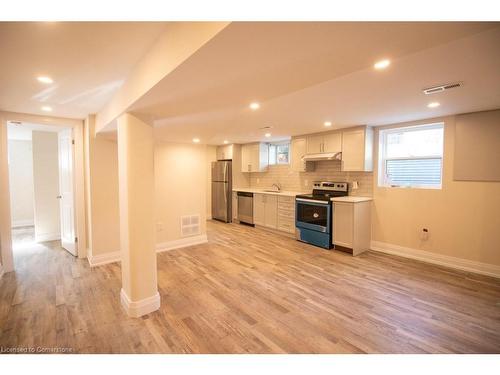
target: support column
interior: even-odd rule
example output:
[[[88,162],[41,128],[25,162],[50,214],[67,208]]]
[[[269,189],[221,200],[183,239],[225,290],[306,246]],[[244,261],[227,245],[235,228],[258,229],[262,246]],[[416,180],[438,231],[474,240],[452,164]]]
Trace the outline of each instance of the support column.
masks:
[[[130,114],[126,113],[120,116],[117,121],[118,133],[119,194],[120,222],[120,236],[122,279],[121,302],[130,317],[138,317],[160,309],[160,298],[157,288],[157,268],[154,235],[154,165],[153,128]]]

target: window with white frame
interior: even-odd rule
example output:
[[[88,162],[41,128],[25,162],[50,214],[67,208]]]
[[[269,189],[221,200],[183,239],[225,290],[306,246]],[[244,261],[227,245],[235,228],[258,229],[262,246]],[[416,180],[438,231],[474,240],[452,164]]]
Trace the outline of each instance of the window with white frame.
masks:
[[[275,143],[269,143],[269,164],[272,165],[278,164],[277,165],[289,164],[289,153],[290,145],[289,140],[285,142]]]
[[[392,187],[435,188],[441,188],[442,183],[443,143],[444,128],[442,122],[433,124],[406,127],[386,129],[379,132],[379,186]]]

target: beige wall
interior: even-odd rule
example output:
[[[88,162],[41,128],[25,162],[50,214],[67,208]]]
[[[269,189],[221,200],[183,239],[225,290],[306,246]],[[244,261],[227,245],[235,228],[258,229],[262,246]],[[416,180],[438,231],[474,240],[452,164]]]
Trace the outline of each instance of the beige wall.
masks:
[[[207,146],[202,145],[160,142],[155,145],[155,200],[157,233],[156,244],[181,239],[181,216],[190,215],[200,215],[201,225],[201,234],[206,234],[207,193],[209,160],[206,159],[208,154],[211,158],[213,154],[207,151]],[[158,230],[158,222],[163,229]]]
[[[210,211],[210,164],[215,158],[215,147],[201,145],[162,142],[155,145],[155,229],[157,245],[181,239],[181,216],[199,214],[201,222],[201,234],[206,234],[206,225],[205,221]],[[120,250],[119,231],[118,178],[117,143],[103,138],[91,138],[85,148],[90,148],[90,153],[86,150],[87,192],[87,226],[89,230],[89,251],[93,257]],[[92,133],[92,123],[86,130],[86,137]]]
[[[374,198],[372,216],[372,240],[381,242],[479,262],[500,265],[500,253],[499,249],[500,237],[500,182],[471,182],[453,181],[454,141],[456,115],[443,119],[445,124],[444,139],[443,185],[441,190],[426,189],[385,188],[377,186],[377,173],[374,173]],[[429,238],[426,242],[419,239],[422,227],[429,228]],[[471,140],[470,152],[479,152],[482,146]],[[441,119],[407,123],[403,125],[422,124],[435,122]],[[378,152],[378,129],[375,135],[375,157]]]
[[[12,227],[34,225],[34,214],[33,167],[32,144],[31,140],[8,140],[9,166],[9,173],[10,195]]]
[[[118,183],[118,156],[117,145],[115,141],[105,139],[100,135],[94,137],[94,120],[92,116],[85,120],[86,176],[87,216],[88,240],[88,249],[91,256],[96,256],[111,252],[120,251],[119,230],[119,206]]]
[[[4,113],[0,112],[0,253],[1,257],[0,268],[0,275],[2,271],[7,272],[13,271],[13,262],[11,236],[10,204],[9,203],[10,198],[8,178],[8,150],[7,127],[7,122]]]
[[[32,131],[33,165],[34,203],[35,239],[38,241],[52,240],[60,238],[60,211],[59,202],[57,198],[59,194],[59,178],[58,155],[58,134],[54,132]]]
[[[315,181],[324,181],[347,182],[358,181],[359,189],[349,191],[349,195],[364,196],[372,196],[373,173],[369,172],[341,172],[341,161],[315,161],[314,171],[308,172],[298,172],[292,171],[288,165],[270,165],[267,172],[246,173],[250,175],[250,187],[267,188],[271,187],[273,183],[281,183],[283,190],[302,192],[311,192],[313,188],[312,183]]]

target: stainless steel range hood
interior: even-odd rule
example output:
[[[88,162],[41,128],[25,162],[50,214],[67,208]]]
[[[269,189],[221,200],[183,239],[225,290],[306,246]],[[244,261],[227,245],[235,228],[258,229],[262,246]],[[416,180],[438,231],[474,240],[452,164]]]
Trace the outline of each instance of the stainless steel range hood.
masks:
[[[333,152],[329,153],[325,153],[309,154],[303,156],[302,159],[304,161],[311,161],[332,160],[341,160],[341,157],[342,153],[340,152]]]

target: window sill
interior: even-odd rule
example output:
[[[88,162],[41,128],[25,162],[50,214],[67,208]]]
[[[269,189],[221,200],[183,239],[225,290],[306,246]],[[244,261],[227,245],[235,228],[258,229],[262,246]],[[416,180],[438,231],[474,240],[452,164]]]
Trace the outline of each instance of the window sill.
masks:
[[[400,189],[412,189],[431,190],[442,190],[442,185],[436,186],[430,186],[412,185],[408,186],[390,185],[378,185],[378,188]]]

